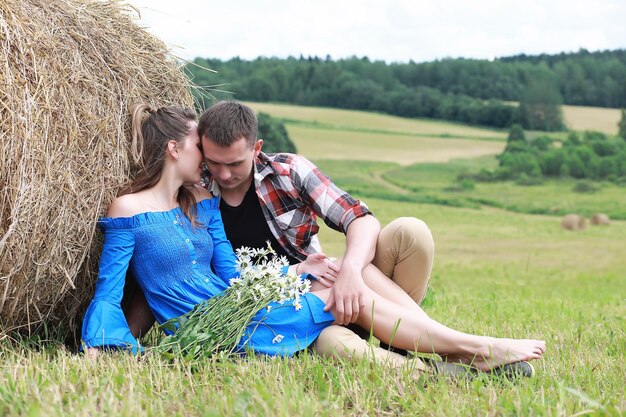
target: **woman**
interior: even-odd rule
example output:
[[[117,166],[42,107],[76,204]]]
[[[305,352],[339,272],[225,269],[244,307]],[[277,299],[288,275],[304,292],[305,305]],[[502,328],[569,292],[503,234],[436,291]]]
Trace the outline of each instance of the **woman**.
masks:
[[[86,314],[83,326],[83,341],[92,355],[101,346],[132,346],[134,350],[139,346],[129,331],[120,307],[125,274],[129,266],[132,270],[157,320],[162,322],[190,311],[194,305],[219,293],[228,286],[228,280],[236,275],[234,254],[225,236],[218,207],[218,199],[202,188],[193,186],[200,178],[201,155],[194,112],[182,108],[167,107],[156,110],[139,105],[133,112],[133,152],[142,167],[141,175],[112,203],[107,216],[100,223],[105,235],[96,294]],[[367,329],[373,328],[375,337],[398,348],[446,355],[448,360],[471,364],[478,369],[487,370],[512,362],[539,358],[545,352],[545,342],[536,340],[500,339],[466,334],[450,329],[431,319],[404,292],[383,280],[375,267],[369,267],[364,271],[366,308],[362,309],[356,323]],[[273,309],[247,343],[256,353],[290,355],[309,346],[324,328],[334,322],[333,313],[323,311],[331,289],[313,281],[311,293],[305,295],[302,309]],[[338,270],[321,256],[312,256],[298,267],[298,272],[333,278]],[[285,336],[281,343],[272,343],[276,332]],[[387,297],[392,296],[403,301],[393,303]]]
[[[226,239],[218,207],[219,201],[203,188],[194,186],[200,179],[202,156],[199,148],[200,144],[193,110],[173,106],[156,109],[141,104],[133,109],[132,126],[133,133],[132,152],[141,169],[137,177],[110,206],[107,216],[99,221],[105,237],[95,295],[85,315],[83,324],[82,339],[90,355],[96,354],[99,347],[131,347],[135,353],[139,345],[130,332],[120,306],[126,272],[130,268],[147,299],[149,306],[160,323],[188,312],[197,304],[217,294],[227,288],[229,279],[238,276],[235,267],[236,258],[230,244]],[[293,336],[278,344],[269,342],[266,347],[260,342],[253,345],[258,351],[269,354],[289,354],[308,346],[325,326],[333,321],[331,313],[322,313],[323,301],[311,294],[306,294],[302,300],[307,309],[275,309],[264,321],[276,329],[290,328]],[[317,254],[296,267],[297,272],[333,276],[335,267]],[[263,335],[264,326],[248,343],[252,344]],[[320,311],[316,322],[311,320],[311,311]]]

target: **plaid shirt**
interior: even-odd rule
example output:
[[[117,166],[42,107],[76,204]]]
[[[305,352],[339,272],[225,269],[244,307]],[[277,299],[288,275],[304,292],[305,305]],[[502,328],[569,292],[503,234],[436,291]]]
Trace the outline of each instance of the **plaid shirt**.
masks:
[[[254,179],[256,192],[269,227],[276,239],[286,251],[297,259],[304,260],[310,253],[322,252],[317,235],[319,229],[316,220],[319,215],[328,226],[345,234],[351,222],[355,219],[372,213],[365,204],[353,198],[346,192],[340,189],[310,161],[299,155],[283,153],[273,154],[260,153],[254,164]],[[217,182],[212,179],[209,173],[205,168],[204,185],[215,195],[221,195]]]

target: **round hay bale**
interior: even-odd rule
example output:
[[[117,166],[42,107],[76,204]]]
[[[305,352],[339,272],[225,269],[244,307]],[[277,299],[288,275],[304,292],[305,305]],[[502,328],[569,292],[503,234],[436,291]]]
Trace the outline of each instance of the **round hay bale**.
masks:
[[[586,228],[586,219],[582,216],[575,214],[567,214],[563,219],[561,223],[561,227],[567,230],[571,230],[575,231],[578,230],[582,230]]]
[[[610,219],[608,215],[607,214],[597,213],[592,216],[591,220],[591,224],[596,225],[607,225],[607,227],[610,223]]]
[[[129,155],[129,111],[134,103],[144,101],[157,105],[171,104],[192,105],[188,81],[164,44],[141,28],[133,20],[137,11],[116,1],[86,0],[0,0],[0,182],[2,189],[0,196],[0,333],[18,329],[36,333],[44,322],[49,329],[62,325],[71,329],[78,323],[77,316],[91,296],[96,277],[99,239],[94,239],[97,219],[133,172]]]

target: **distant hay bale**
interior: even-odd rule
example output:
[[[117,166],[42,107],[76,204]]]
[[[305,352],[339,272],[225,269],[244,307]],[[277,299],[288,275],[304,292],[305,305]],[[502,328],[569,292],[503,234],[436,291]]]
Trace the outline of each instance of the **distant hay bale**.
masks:
[[[608,215],[606,214],[598,213],[593,215],[591,219],[591,223],[594,225],[609,225],[610,223],[610,219]]]
[[[145,101],[158,105],[174,103],[192,105],[188,81],[163,43],[135,24],[133,9],[116,1],[84,0],[0,0],[0,182],[2,189],[0,196],[0,334],[17,329],[35,333],[45,322],[49,329],[59,325],[73,327],[77,322],[77,315],[91,296],[97,269],[99,239],[94,239],[97,219],[133,172],[128,153],[129,109],[136,102]]]
[[[575,231],[578,230],[582,230],[586,228],[586,219],[582,216],[575,214],[567,214],[563,219],[561,223],[562,228]]]

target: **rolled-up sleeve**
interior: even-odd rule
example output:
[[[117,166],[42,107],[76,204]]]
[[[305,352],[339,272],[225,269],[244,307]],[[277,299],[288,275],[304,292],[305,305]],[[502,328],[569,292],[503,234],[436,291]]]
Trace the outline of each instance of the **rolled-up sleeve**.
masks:
[[[356,219],[372,213],[364,202],[355,199],[346,192],[335,185],[318,167],[303,156],[298,155],[292,162],[291,173],[291,179],[301,195],[308,200],[309,204],[328,226],[345,234],[350,224]]]
[[[83,321],[82,332],[82,340],[85,347],[114,347],[131,349],[136,354],[140,349],[138,341],[132,336],[125,317],[121,308],[121,303],[126,274],[134,248],[134,236],[130,230],[120,229],[105,229],[104,242],[99,268],[99,274],[94,297],[87,310]]]

